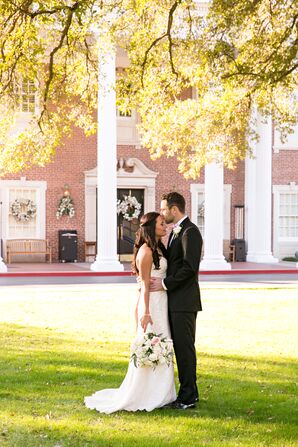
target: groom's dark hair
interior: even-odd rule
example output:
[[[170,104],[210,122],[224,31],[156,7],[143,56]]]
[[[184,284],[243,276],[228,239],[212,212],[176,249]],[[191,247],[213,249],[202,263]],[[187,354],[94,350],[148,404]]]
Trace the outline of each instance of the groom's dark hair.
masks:
[[[171,193],[163,194],[162,196],[162,200],[166,200],[168,205],[168,207],[169,209],[173,207],[173,206],[177,206],[177,207],[181,213],[185,213],[185,201],[184,197],[180,194],[176,192],[169,192]]]

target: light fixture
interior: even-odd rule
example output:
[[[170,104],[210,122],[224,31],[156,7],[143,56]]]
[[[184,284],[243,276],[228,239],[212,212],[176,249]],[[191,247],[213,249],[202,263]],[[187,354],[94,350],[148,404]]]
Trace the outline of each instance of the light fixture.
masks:
[[[66,197],[70,196],[70,188],[68,184],[65,184],[63,188],[63,195]]]

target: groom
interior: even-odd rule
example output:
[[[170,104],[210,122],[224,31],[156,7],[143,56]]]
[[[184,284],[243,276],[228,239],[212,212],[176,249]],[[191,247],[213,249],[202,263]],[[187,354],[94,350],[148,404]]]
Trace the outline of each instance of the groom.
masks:
[[[166,279],[162,280],[156,277],[151,278],[151,291],[167,290],[170,326],[174,347],[180,385],[177,400],[166,407],[185,410],[189,408],[193,408],[198,400],[198,392],[196,382],[196,361],[195,338],[197,311],[202,311],[198,281],[198,273],[202,247],[202,237],[196,225],[192,223],[185,213],[185,200],[183,196],[175,191],[162,196],[161,205],[161,213],[164,217],[167,224],[173,223],[174,227],[168,240],[167,253],[168,266]]]

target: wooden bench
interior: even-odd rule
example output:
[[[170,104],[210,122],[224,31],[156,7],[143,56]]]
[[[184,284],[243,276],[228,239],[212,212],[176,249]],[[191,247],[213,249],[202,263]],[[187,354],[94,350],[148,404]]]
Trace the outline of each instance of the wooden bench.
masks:
[[[42,239],[12,239],[6,241],[6,245],[7,261],[9,265],[11,262],[11,257],[14,255],[31,255],[42,254],[49,257],[49,262],[52,263],[52,251],[48,240]]]
[[[87,258],[92,257],[94,261],[96,257],[96,241],[85,241],[84,244],[85,254],[85,262],[87,262]]]
[[[234,262],[235,262],[236,252],[236,248],[234,244],[231,244],[229,247],[229,261]]]

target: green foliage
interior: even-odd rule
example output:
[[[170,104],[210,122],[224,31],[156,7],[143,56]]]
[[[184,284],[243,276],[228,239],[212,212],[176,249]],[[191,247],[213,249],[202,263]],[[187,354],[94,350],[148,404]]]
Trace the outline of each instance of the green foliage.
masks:
[[[96,130],[93,116],[96,105],[97,77],[97,59],[98,43],[93,40],[90,27],[99,19],[99,13],[94,10],[92,1],[77,2],[71,6],[69,1],[26,2],[20,1],[12,2],[0,1],[0,46],[1,50],[0,69],[0,103],[2,112],[0,116],[0,165],[3,173],[22,170],[33,164],[44,165],[50,161],[57,147],[61,146],[62,137],[70,134],[71,128],[74,124],[83,129],[88,135]],[[25,116],[27,126],[17,126],[25,118],[20,108],[21,83],[25,79],[33,80],[36,86],[38,98],[38,109],[32,117]]]
[[[126,46],[132,64],[119,85],[119,101],[125,107],[138,107],[141,117],[140,130],[144,144],[155,158],[165,155],[178,157],[180,171],[188,177],[197,178],[203,165],[212,160],[223,161],[227,167],[234,167],[239,159],[243,159],[249,151],[249,142],[257,138],[252,119],[253,108],[257,108],[265,117],[271,113],[276,127],[282,131],[283,138],[297,121],[297,103],[293,94],[297,86],[298,10],[297,2],[262,0],[255,2],[247,0],[215,0],[211,5],[207,16],[203,18],[194,1],[163,2],[154,6],[154,14],[147,13],[149,8],[131,12],[130,23],[130,32],[127,32]],[[187,88],[194,93],[193,98],[186,101],[183,93]]]
[[[96,131],[94,110],[97,102],[97,66],[98,52],[108,44],[105,36],[111,33],[113,40],[127,51],[131,64],[118,80],[118,106],[123,111],[136,108],[141,116],[140,131],[143,146],[148,148],[153,158],[177,156],[180,172],[195,179],[206,162],[216,159],[232,167],[250,151],[248,142],[258,138],[251,124],[252,109],[256,106],[265,117],[270,113],[283,138],[297,121],[297,103],[293,94],[297,87],[298,3],[290,0],[213,0],[207,15],[201,12],[201,5],[194,0],[164,0],[160,2],[145,0],[111,0],[107,2],[96,0],[60,1],[56,0],[7,2],[0,0],[0,164],[4,173],[24,169],[33,163],[42,165],[49,162],[65,135],[70,135],[73,124],[83,128],[87,135]],[[24,78],[34,80],[38,91],[39,109],[29,125],[17,134],[11,132],[20,117],[18,87]],[[101,38],[94,32],[101,28]]]

